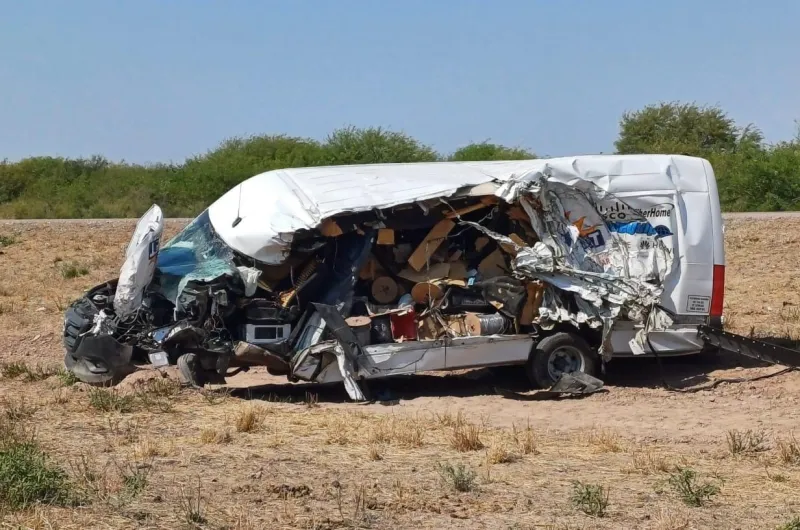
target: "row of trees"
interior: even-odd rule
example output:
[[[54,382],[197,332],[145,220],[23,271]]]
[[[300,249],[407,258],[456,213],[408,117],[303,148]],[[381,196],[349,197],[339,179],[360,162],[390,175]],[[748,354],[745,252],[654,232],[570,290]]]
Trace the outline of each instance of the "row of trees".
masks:
[[[40,157],[0,163],[0,217],[33,218],[130,217],[140,216],[153,202],[161,205],[167,216],[193,216],[237,183],[259,172],[288,167],[389,162],[500,160],[536,158],[533,152],[489,143],[470,144],[445,157],[404,133],[375,128],[345,128],[334,132],[323,141],[277,135],[230,139],[206,154],[188,159],[182,164],[141,165],[111,162],[100,156],[83,159]],[[716,171],[723,207],[730,211],[796,209],[800,204],[800,139],[767,146],[758,130],[752,127],[738,127],[720,108],[678,103],[663,103],[625,114],[620,121],[620,134],[615,146],[618,153],[673,153],[700,156],[709,159]]]

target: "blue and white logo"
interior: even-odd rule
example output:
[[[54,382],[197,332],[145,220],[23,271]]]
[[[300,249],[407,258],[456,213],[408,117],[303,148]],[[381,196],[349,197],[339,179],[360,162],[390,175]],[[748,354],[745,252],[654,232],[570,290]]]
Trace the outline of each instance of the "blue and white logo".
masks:
[[[669,227],[665,225],[660,225],[654,226],[650,223],[645,221],[632,221],[628,222],[610,221],[607,224],[610,231],[622,234],[635,235],[646,235],[653,236],[657,238],[663,238],[673,235]]]

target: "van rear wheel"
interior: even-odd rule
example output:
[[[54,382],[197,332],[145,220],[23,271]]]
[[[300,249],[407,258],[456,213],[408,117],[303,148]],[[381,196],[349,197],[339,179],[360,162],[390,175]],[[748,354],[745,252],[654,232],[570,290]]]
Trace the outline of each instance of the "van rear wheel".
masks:
[[[586,342],[583,338],[573,333],[559,332],[544,338],[535,345],[529,357],[526,367],[527,374],[531,383],[539,388],[549,388],[558,381],[564,373],[582,372],[594,376],[596,372],[597,362],[596,353]]]

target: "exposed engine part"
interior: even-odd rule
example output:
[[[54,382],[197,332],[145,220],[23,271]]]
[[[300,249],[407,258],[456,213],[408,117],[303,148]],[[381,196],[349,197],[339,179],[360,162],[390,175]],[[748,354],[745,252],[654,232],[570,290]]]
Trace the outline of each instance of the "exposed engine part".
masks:
[[[440,308],[443,314],[457,314],[469,312],[480,313],[490,312],[494,311],[493,306],[485,300],[482,294],[460,289],[451,289],[448,293]]]
[[[245,325],[245,340],[250,343],[258,345],[270,344],[280,342],[288,338],[291,333],[291,324],[255,324],[249,323]]]
[[[245,319],[251,323],[289,323],[296,319],[297,315],[297,310],[293,308],[288,310],[277,303],[267,299],[259,298],[261,299],[254,299],[247,304],[244,308]]]
[[[297,294],[305,285],[309,281],[319,264],[317,260],[315,259],[310,261],[308,265],[303,269],[298,277],[294,281],[294,286],[288,291],[280,295],[281,301],[281,305],[284,307],[288,307]]]
[[[373,344],[384,344],[393,342],[390,319],[388,315],[386,316],[372,317],[370,331],[370,342]]]

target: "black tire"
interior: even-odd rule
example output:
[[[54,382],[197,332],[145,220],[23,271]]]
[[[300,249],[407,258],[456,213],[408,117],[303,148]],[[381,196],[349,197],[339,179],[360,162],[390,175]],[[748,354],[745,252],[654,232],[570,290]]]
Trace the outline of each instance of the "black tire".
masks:
[[[97,313],[96,309],[88,299],[84,297],[73,303],[67,310],[64,317],[63,337],[62,338],[64,347],[67,353],[76,353],[82,339],[82,335],[92,327],[94,317]]]
[[[196,388],[200,388],[204,386],[205,382],[203,375],[203,371],[200,366],[200,362],[195,353],[187,353],[178,357],[177,361],[177,365],[182,383]]]
[[[195,388],[201,388],[208,384],[212,384],[225,385],[225,377],[214,371],[203,368],[201,360],[197,354],[193,353],[187,353],[178,357],[176,362],[182,383]]]
[[[531,383],[538,388],[549,388],[556,383],[562,372],[570,373],[579,371],[595,377],[598,363],[596,351],[579,335],[565,332],[559,332],[541,339],[533,348],[526,366],[527,375]]]

